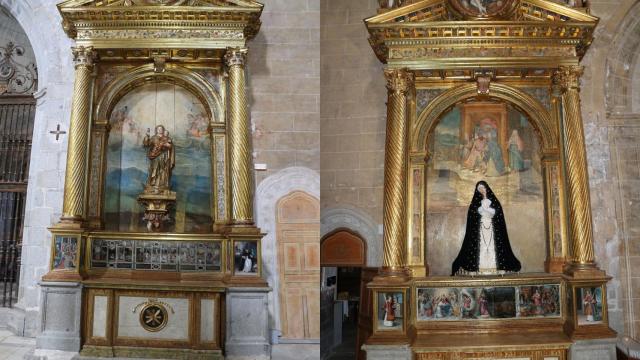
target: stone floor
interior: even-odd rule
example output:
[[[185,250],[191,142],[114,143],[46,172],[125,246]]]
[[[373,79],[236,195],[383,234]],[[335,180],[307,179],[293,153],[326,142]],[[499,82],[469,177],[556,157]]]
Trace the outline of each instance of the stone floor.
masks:
[[[22,360],[25,355],[35,347],[35,338],[27,338],[15,336],[9,331],[0,329],[0,360]]]
[[[10,331],[6,330],[0,329],[0,360],[22,360],[25,355],[29,353],[33,354],[33,350],[35,346],[35,339],[15,336]],[[272,356],[272,360],[320,360],[319,344],[278,344],[273,346]],[[58,359],[62,360],[70,358],[69,353],[60,353],[53,356],[49,355],[50,360]]]

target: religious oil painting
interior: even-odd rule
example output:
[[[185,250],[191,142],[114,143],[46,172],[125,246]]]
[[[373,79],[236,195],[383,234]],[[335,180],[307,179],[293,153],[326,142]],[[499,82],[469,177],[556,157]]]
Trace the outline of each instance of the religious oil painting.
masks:
[[[52,268],[55,270],[65,270],[76,269],[78,265],[77,253],[78,239],[75,237],[71,237],[56,235],[54,242],[54,254]]]
[[[208,132],[209,116],[201,102],[185,88],[170,83],[153,83],[136,88],[125,95],[115,106],[110,117],[111,130],[108,139],[105,214],[107,230],[126,231],[147,231],[159,229],[161,222],[163,231],[202,233],[211,232],[213,195],[211,188],[211,144]],[[171,204],[167,213],[160,216],[145,212],[142,200],[150,202],[154,196],[166,197]]]
[[[430,287],[417,289],[417,321],[442,321],[500,319],[540,317],[561,317],[561,309],[560,286],[556,284],[547,284],[545,285],[535,285],[463,288]]]
[[[403,330],[404,318],[404,300],[402,292],[377,292],[378,297],[377,302],[378,307],[377,311],[378,317],[377,330],[385,331],[394,330]]]
[[[561,310],[561,304],[560,285],[541,285],[539,286],[520,286],[518,289],[518,303],[517,309],[518,317],[556,317],[560,316]]]
[[[234,274],[239,276],[258,275],[259,273],[259,266],[258,241],[234,241]]]
[[[91,269],[126,269],[160,271],[201,272],[222,271],[222,245],[220,241],[139,241],[112,239],[93,239],[91,246]]]
[[[505,226],[498,229],[508,235],[509,245],[513,253],[506,266],[497,267],[507,272],[544,272],[545,247],[544,198],[539,138],[527,115],[508,103],[497,101],[478,101],[474,100],[456,105],[442,114],[427,140],[427,145],[430,155],[426,169],[426,230],[427,248],[432,249],[427,255],[431,274],[436,275],[450,275],[453,263],[462,247],[468,226],[467,221],[469,206],[473,205],[478,192],[478,184],[488,184],[492,194],[501,203],[500,216],[504,218]],[[497,200],[492,200],[492,208],[496,210]],[[488,271],[494,274],[499,271]]]
[[[603,321],[603,300],[602,287],[584,287],[576,289],[576,309],[578,321],[578,325],[588,325],[601,324]]]

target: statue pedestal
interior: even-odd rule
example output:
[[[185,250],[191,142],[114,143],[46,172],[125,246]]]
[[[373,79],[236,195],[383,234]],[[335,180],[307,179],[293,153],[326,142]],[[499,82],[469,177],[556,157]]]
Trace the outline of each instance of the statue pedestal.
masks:
[[[412,360],[412,352],[410,347],[407,343],[403,345],[363,345],[362,349],[366,351],[367,359],[372,360],[386,360],[390,359],[401,360]]]
[[[611,338],[609,339],[576,340],[571,346],[569,359],[591,360],[616,360],[616,348],[617,338]]]
[[[159,194],[149,193],[144,193],[138,196],[138,202],[145,207],[144,220],[147,221],[147,227],[149,231],[155,230],[159,230],[165,221],[169,220],[169,208],[175,204],[176,200],[176,193],[168,190],[157,193]]]
[[[41,323],[41,332],[36,338],[36,349],[42,349],[78,352],[81,346],[81,328],[82,284],[77,282],[52,282],[44,281],[39,284],[41,287],[41,302],[40,307],[42,312]]]
[[[227,289],[226,304],[226,339],[225,343],[226,353],[226,359],[246,360],[253,359],[271,359],[271,348],[268,321],[268,294],[272,289],[268,287],[233,287]]]

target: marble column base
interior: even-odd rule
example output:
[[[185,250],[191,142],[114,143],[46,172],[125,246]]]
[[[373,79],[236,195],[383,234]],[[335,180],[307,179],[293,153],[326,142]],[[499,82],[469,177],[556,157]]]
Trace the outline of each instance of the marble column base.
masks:
[[[39,283],[41,290],[40,308],[42,312],[41,321],[41,332],[36,338],[36,349],[58,350],[69,352],[79,352],[81,345],[81,318],[82,296],[82,284],[75,282],[52,282],[44,281]]]
[[[366,356],[367,360],[387,360],[391,359],[396,360],[412,360],[412,352],[410,347],[408,344],[404,345],[366,345],[366,344],[361,347],[366,352]]]
[[[266,359],[271,359],[271,349],[268,319],[268,300],[267,296],[271,289],[267,287],[235,287],[227,289],[226,298],[226,322],[225,359],[233,360]]]
[[[609,339],[578,340],[576,340],[571,346],[569,350],[569,360],[616,360],[616,348],[617,338],[613,338]]]

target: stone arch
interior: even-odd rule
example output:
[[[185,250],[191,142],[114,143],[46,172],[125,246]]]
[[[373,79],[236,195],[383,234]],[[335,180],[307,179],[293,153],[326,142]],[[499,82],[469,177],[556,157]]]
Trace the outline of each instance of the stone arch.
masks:
[[[321,238],[334,231],[341,228],[348,229],[359,234],[365,240],[367,252],[366,257],[367,259],[366,266],[371,267],[380,267],[382,264],[382,236],[375,221],[367,214],[361,210],[353,207],[343,206],[339,207],[331,208],[322,211],[321,218]]]
[[[610,49],[607,54],[605,69],[607,76],[605,84],[605,107],[607,114],[617,115],[624,114],[636,113],[640,112],[640,88],[634,88],[634,80],[638,80],[640,63],[637,50],[640,45],[640,10],[640,3],[635,3],[627,12],[617,28]],[[634,98],[637,99],[634,105]]]
[[[537,100],[528,94],[516,88],[501,83],[492,83],[489,98],[503,100],[515,106],[527,115],[533,127],[538,133],[541,146],[543,151],[557,149],[559,142],[559,135],[548,110]],[[418,117],[417,122],[410,139],[410,147],[412,151],[426,151],[428,140],[438,124],[441,115],[458,102],[473,98],[478,96],[476,84],[470,83],[452,88],[442,93],[433,100]]]
[[[290,167],[281,170],[261,181],[257,188],[255,196],[255,217],[259,228],[266,234],[261,243],[263,262],[263,273],[273,290],[269,294],[269,322],[272,333],[272,339],[275,343],[281,328],[280,313],[280,299],[279,295],[280,283],[278,270],[276,233],[277,229],[276,208],[279,200],[292,192],[300,191],[320,199],[320,175],[315,171],[305,167]]]

